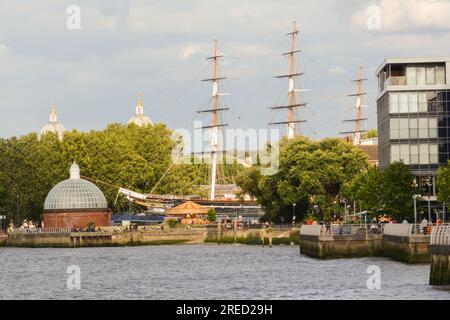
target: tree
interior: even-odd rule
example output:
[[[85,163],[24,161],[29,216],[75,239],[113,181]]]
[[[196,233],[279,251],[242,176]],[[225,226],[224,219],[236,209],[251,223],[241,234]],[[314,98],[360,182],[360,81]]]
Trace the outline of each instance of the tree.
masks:
[[[124,210],[129,206],[126,197],[120,197],[116,200],[118,187],[123,187],[144,193],[168,193],[181,195],[196,194],[205,195],[204,185],[208,183],[208,166],[204,164],[172,164],[172,149],[174,145],[171,131],[163,124],[141,127],[133,125],[109,124],[106,129],[99,131],[80,132],[75,130],[65,133],[63,140],[59,142],[57,134],[51,133],[44,134],[38,141],[36,132],[20,137],[13,137],[6,139],[0,139],[0,209],[5,209],[9,219],[15,219],[17,208],[19,221],[24,219],[40,221],[46,196],[53,186],[69,177],[69,167],[74,160],[79,164],[82,176],[98,181],[98,185],[104,193],[110,209],[116,212]],[[232,181],[232,176],[238,173],[240,166],[232,164],[221,167],[227,179]]]
[[[436,184],[438,192],[437,196],[440,202],[448,204],[450,203],[450,161],[448,161],[448,163],[444,166],[442,166],[437,170],[436,175]]]
[[[366,170],[355,176],[353,180],[345,185],[343,195],[350,200],[359,202],[362,208],[369,211],[372,215],[376,215],[379,209],[383,208],[382,186],[383,176],[377,167],[369,166]]]
[[[362,134],[362,139],[364,139],[377,138],[378,136],[377,129],[375,128],[373,128],[371,129],[366,132]]]
[[[384,207],[385,212],[399,221],[406,219],[412,222],[413,216],[413,201],[412,199],[413,195],[417,193],[417,188],[413,186],[414,177],[411,173],[409,167],[401,161],[391,163],[384,171],[382,179],[381,189]]]
[[[321,214],[330,215],[338,208],[334,204],[345,184],[368,166],[367,156],[360,150],[352,145],[340,139],[328,138],[318,142],[312,141],[304,137],[297,137],[290,140],[285,139],[280,142],[279,172],[271,176],[264,176],[259,173],[260,167],[255,166],[242,172],[235,181],[244,192],[256,197],[258,201],[266,209],[266,218],[271,221],[290,220],[293,215],[293,208],[295,208],[295,215],[301,220],[314,205],[319,206]]]
[[[207,215],[207,220],[210,222],[214,222],[215,220],[216,222],[217,216],[216,212],[214,208],[210,208],[209,210],[208,208]]]

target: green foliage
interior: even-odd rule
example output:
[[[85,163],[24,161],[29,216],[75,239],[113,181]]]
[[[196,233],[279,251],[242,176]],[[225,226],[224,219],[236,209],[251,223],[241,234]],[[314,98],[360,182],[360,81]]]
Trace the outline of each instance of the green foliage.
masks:
[[[382,175],[378,168],[371,166],[356,176],[351,182],[346,184],[343,189],[343,195],[351,201],[358,201],[361,207],[369,211],[372,215],[376,215],[378,209],[382,208],[383,204],[382,179]]]
[[[112,124],[102,131],[79,132],[74,130],[65,134],[63,140],[59,141],[57,135],[52,133],[44,134],[39,141],[36,134],[32,133],[18,138],[0,139],[0,208],[5,210],[9,219],[15,219],[17,207],[19,220],[28,219],[40,222],[45,198],[52,187],[69,176],[68,171],[73,160],[79,164],[82,176],[93,179],[105,194],[109,207],[114,211],[122,211],[128,208],[127,200],[121,196],[115,204],[118,186],[149,194],[170,166],[170,171],[166,174],[153,192],[183,195],[205,195],[205,190],[201,186],[208,183],[208,164],[172,164],[172,149],[174,145],[171,131],[163,124],[141,127],[130,125]],[[221,169],[227,177],[234,175],[239,169],[238,165],[222,165]]]
[[[257,198],[259,203],[265,207],[268,220],[275,221],[291,221],[293,214],[293,205],[295,204],[296,217],[302,218],[306,215],[313,205],[319,206],[321,215],[328,216],[340,207],[333,204],[337,200],[344,185],[368,166],[367,156],[360,150],[352,145],[340,139],[330,138],[315,142],[303,137],[298,137],[291,140],[283,140],[280,145],[280,171],[272,176],[264,176],[259,173],[259,167],[256,166],[245,170],[236,177],[236,182],[244,192]]]
[[[441,202],[449,204],[450,202],[450,160],[446,165],[441,167],[437,170],[436,177],[436,184],[438,192],[438,198]]]
[[[417,191],[416,187],[413,186],[414,177],[411,173],[409,167],[401,161],[397,162],[394,162],[385,169],[383,173],[383,180],[381,188],[383,195],[384,210],[390,215],[400,221],[406,218],[410,221],[412,221],[413,215],[413,204],[412,197]]]
[[[214,222],[215,220],[216,222],[217,216],[216,212],[214,208],[210,208],[209,210],[208,208],[207,215],[207,220],[210,222]]]
[[[166,221],[168,222],[167,223],[169,227],[170,228],[175,228],[177,227],[179,223],[178,220],[174,219],[170,219]]]
[[[377,138],[378,136],[377,129],[375,128],[373,128],[369,130],[363,134],[361,138],[364,139]]]
[[[382,172],[377,168],[371,167],[357,175],[353,180],[344,187],[343,195],[351,201],[357,201],[364,210],[368,210],[373,216],[381,213],[380,210],[400,221],[406,218],[411,221],[413,214],[413,204],[412,197],[417,191],[413,184],[414,178],[408,166],[402,162],[394,162]]]

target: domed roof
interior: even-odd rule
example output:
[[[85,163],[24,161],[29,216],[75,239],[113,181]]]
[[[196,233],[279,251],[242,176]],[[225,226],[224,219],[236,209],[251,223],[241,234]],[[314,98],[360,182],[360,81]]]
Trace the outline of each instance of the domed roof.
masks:
[[[129,124],[133,123],[138,126],[145,126],[149,125],[153,126],[153,123],[149,117],[145,115],[144,114],[141,95],[139,95],[136,108],[136,112],[134,116],[128,121]]]
[[[134,116],[129,120],[129,124],[133,123],[138,126],[154,125],[153,124],[153,123],[149,117],[142,114],[143,115],[139,114]]]
[[[57,184],[49,193],[44,203],[44,210],[59,210],[82,209],[107,209],[107,202],[101,190],[94,184],[86,180],[80,178],[80,170],[77,164],[73,163],[70,169],[70,178]]]
[[[50,132],[57,133],[59,139],[62,140],[64,132],[66,131],[63,125],[58,122],[57,117],[56,110],[56,106],[53,104],[51,108],[50,119],[50,121],[42,128],[40,132],[40,136],[44,135],[45,133]]]

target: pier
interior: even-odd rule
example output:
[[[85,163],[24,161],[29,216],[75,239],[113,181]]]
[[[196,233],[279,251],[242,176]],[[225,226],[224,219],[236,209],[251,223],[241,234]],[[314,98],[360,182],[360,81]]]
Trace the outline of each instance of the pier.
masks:
[[[364,224],[354,224],[332,225],[327,228],[325,225],[303,225],[300,230],[300,253],[312,257],[326,259],[379,256],[388,257],[396,261],[408,263],[429,263],[431,260],[431,252],[429,248],[430,242],[430,231],[439,227],[431,225],[423,229],[417,224],[380,224],[376,225]]]

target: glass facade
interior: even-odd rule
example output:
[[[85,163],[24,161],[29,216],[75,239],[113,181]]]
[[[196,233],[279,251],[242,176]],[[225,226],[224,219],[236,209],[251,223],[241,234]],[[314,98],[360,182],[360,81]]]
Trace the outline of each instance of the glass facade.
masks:
[[[442,90],[435,86],[446,84],[446,70],[445,63],[405,64],[385,65],[378,75],[379,79],[380,91],[384,93],[379,98],[377,102],[379,153],[379,164],[382,169],[386,167],[392,162],[402,160],[410,166],[412,173],[417,176],[418,185],[423,185],[425,180],[433,184],[435,173],[438,166],[446,164],[450,157],[450,88]],[[434,186],[430,187],[434,190]]]

